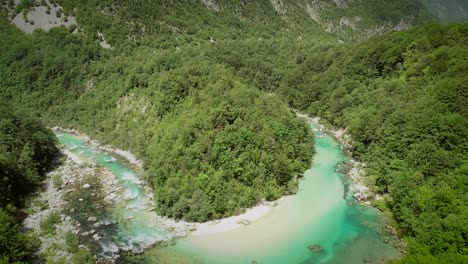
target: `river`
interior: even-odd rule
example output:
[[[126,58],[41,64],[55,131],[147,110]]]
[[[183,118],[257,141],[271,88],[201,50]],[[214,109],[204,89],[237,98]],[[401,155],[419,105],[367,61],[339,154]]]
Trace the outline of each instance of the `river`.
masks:
[[[141,255],[127,257],[124,262],[165,263],[302,263],[380,263],[386,260],[400,257],[399,250],[393,246],[391,236],[382,238],[381,234],[386,221],[375,209],[363,206],[353,200],[352,195],[345,194],[346,177],[340,173],[338,168],[347,162],[347,158],[339,146],[331,137],[320,131],[315,131],[316,152],[311,168],[306,171],[299,185],[298,193],[283,199],[265,215],[248,225],[224,232],[200,236],[193,236],[177,239],[174,246],[157,246],[151,249],[146,249]],[[101,243],[121,246],[141,248],[159,239],[170,238],[170,234],[155,223],[156,215],[149,211],[151,204],[136,172],[117,157],[103,151],[94,150],[82,137],[66,133],[56,132],[60,142],[70,151],[80,157],[104,166],[114,174],[122,188],[123,199],[119,200],[114,209],[113,217],[118,224],[118,235],[109,236],[109,240]],[[316,246],[315,250],[310,250],[309,246]],[[100,252],[105,255],[110,252]]]

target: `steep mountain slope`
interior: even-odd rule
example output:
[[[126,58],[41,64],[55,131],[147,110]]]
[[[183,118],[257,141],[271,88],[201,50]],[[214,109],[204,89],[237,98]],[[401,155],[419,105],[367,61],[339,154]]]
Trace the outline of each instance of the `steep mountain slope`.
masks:
[[[420,0],[433,15],[438,18],[441,22],[446,23],[468,22],[468,2],[463,0],[446,0],[442,1],[438,0]]]
[[[144,44],[156,34],[170,32],[176,37],[190,36],[190,40],[207,40],[211,38],[222,40],[227,39],[263,38],[267,39],[287,36],[293,40],[301,34],[308,34],[318,40],[322,40],[328,37],[330,33],[335,37],[345,40],[353,40],[366,38],[395,29],[403,29],[433,20],[421,4],[415,0],[408,1],[404,0],[390,1],[375,0],[371,2],[362,0],[347,1],[317,0],[278,0],[242,1],[238,0],[184,1],[168,1],[163,4],[141,1],[129,3],[125,2],[117,4],[113,1],[100,1],[90,0],[77,2],[65,0],[61,2],[64,7],[65,14],[72,14],[78,17],[79,23],[86,32],[103,32],[111,41],[119,45],[128,42],[138,45]]]

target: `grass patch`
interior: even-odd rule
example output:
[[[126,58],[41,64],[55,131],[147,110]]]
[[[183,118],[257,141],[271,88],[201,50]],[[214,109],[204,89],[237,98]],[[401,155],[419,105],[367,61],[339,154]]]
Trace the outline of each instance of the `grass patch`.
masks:
[[[36,204],[39,209],[39,210],[43,211],[41,210],[45,210],[49,208],[49,206],[48,202],[43,200],[40,200],[36,202]]]
[[[95,263],[94,257],[93,256],[88,250],[82,249],[78,249],[78,250],[72,257],[72,263],[75,264],[91,264]]]
[[[78,236],[71,233],[66,233],[65,236],[65,242],[67,251],[73,254],[78,252],[79,248],[79,238]]]
[[[52,212],[43,220],[42,220],[40,224],[41,232],[44,234],[54,234],[56,230],[56,224],[57,224],[61,222],[60,215],[58,212]]]
[[[57,189],[60,189],[63,183],[62,176],[61,174],[57,174],[53,176],[52,179],[53,186]]]

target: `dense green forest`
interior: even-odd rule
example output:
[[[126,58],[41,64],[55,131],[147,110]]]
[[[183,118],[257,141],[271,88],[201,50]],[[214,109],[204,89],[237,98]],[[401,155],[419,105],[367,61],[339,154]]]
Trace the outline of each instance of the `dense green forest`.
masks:
[[[39,185],[45,173],[50,166],[52,161],[57,154],[56,139],[52,132],[44,127],[40,122],[27,116],[15,114],[13,110],[5,105],[1,105],[0,108],[0,263],[20,263],[28,260],[36,245],[35,239],[27,234],[20,233],[16,211],[16,207],[22,207],[26,196]]]
[[[100,141],[130,150],[144,160],[148,179],[156,190],[156,210],[166,216],[201,221],[234,214],[262,199],[272,199],[295,191],[297,178],[311,161],[312,139],[305,123],[296,119],[288,107],[322,117],[332,127],[346,128],[352,136],[354,156],[366,163],[366,179],[375,191],[386,195],[386,201],[375,205],[391,212],[408,244],[408,252],[402,263],[462,263],[467,261],[468,215],[467,203],[468,145],[468,27],[464,25],[428,25],[365,39],[402,24],[409,26],[434,21],[418,1],[343,1],[345,6],[338,7],[331,1],[322,1],[318,8],[311,10],[305,1],[284,1],[284,9],[275,9],[269,1],[219,1],[222,10],[211,11],[196,1],[168,1],[162,4],[139,0],[139,4],[109,1],[65,1],[58,1],[66,13],[77,17],[79,33],[71,34],[68,28],[56,28],[45,33],[39,30],[31,34],[22,33],[8,22],[6,8],[2,9],[0,21],[0,99],[11,103],[17,110],[43,119],[47,124],[77,128]],[[39,181],[42,170],[21,171],[32,183]],[[101,49],[96,32],[102,32],[113,49]],[[342,17],[355,18],[353,26],[343,26]],[[10,198],[1,205],[18,203]],[[35,161],[41,169],[46,159]],[[348,41],[361,42],[340,43],[338,39]],[[15,163],[12,168],[25,168]]]
[[[162,214],[194,221],[205,221],[241,213],[242,209],[254,205],[261,199],[274,200],[286,193],[295,193],[297,185],[297,176],[306,170],[311,161],[312,153],[311,143],[313,138],[309,127],[305,126],[302,120],[297,119],[277,97],[268,95],[242,85],[222,80],[208,89],[194,94],[192,99],[183,105],[181,109],[164,119],[159,125],[148,148],[149,172],[152,178],[157,210]]]

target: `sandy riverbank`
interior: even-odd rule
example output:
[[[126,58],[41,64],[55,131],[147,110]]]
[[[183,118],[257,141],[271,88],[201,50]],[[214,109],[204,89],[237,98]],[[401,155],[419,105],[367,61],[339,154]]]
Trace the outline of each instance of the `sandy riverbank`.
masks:
[[[271,211],[274,206],[281,206],[283,201],[288,198],[284,197],[276,201],[272,202],[263,202],[251,208],[247,209],[245,213],[239,215],[199,224],[197,225],[197,229],[189,234],[195,236],[201,236],[225,232],[244,226],[249,225],[254,222],[266,215]]]

